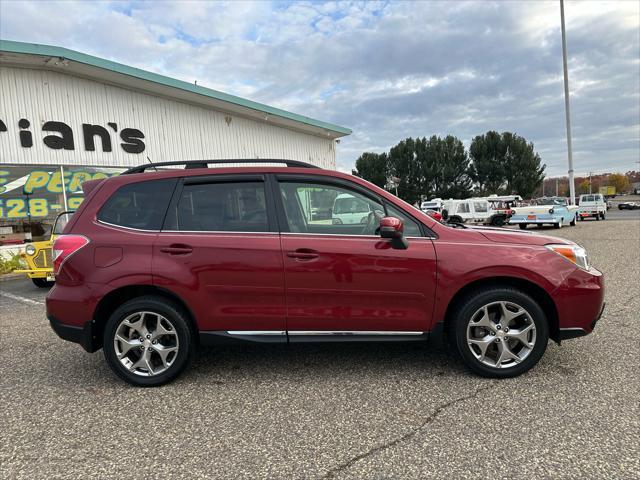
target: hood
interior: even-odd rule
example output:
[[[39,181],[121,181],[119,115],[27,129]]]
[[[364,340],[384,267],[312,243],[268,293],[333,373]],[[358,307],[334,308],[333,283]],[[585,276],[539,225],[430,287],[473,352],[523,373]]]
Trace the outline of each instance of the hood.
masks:
[[[531,232],[510,230],[509,229],[488,227],[470,227],[470,229],[477,231],[489,240],[498,243],[520,244],[527,245],[538,245],[542,246],[548,244],[573,244],[573,242],[560,238]]]

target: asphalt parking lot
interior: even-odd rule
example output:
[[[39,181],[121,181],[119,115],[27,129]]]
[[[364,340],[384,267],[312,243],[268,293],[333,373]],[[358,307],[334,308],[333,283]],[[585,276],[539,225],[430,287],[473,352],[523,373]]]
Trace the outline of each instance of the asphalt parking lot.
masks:
[[[44,317],[44,292],[21,278],[0,282],[0,478],[131,477],[254,478],[640,478],[640,280],[640,217],[633,215],[614,221],[580,221],[577,226],[543,232],[576,240],[587,248],[593,264],[607,275],[607,309],[594,334],[558,345],[551,343],[539,366],[519,378],[499,381],[482,379],[471,374],[445,352],[430,350],[420,345],[325,345],[228,347],[202,351],[191,369],[176,382],[158,389],[139,389],[127,386],[110,374],[101,352],[91,355],[55,336]]]

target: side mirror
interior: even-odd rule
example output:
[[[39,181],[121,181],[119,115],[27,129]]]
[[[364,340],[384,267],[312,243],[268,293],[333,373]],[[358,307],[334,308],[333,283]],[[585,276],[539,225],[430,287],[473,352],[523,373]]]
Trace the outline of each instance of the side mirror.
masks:
[[[448,220],[449,216],[448,210],[447,209],[443,209],[441,213],[442,217],[443,220],[446,221]]]
[[[380,219],[379,228],[381,238],[390,239],[392,248],[397,249],[408,249],[408,243],[403,235],[404,225],[402,221],[395,217],[384,217]]]

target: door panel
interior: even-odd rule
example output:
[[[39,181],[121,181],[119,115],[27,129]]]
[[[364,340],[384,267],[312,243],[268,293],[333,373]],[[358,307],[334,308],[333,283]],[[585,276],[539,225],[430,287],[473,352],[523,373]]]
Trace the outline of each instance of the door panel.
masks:
[[[285,319],[283,265],[279,235],[275,233],[253,234],[197,233],[165,232],[160,233],[154,247],[153,258],[154,284],[174,292],[188,303],[197,319],[200,330],[232,330],[285,331]],[[171,253],[172,249],[186,248],[193,250],[188,253]]]
[[[290,334],[290,341],[295,341],[295,332],[333,331],[338,332],[422,332],[430,328],[436,282],[436,262],[434,246],[429,238],[422,237],[410,238],[408,250],[391,249],[390,241],[376,236],[379,220],[387,209],[379,198],[343,184],[332,184],[326,180],[317,183],[295,179],[288,181],[281,177],[277,194],[284,231],[281,238],[285,273],[287,305],[287,328]],[[364,210],[363,202],[370,213],[360,225],[347,225],[336,221],[350,209]],[[313,212],[325,211],[331,207],[331,219],[314,218]],[[421,236],[420,226],[408,223],[409,230]],[[404,215],[407,220],[411,218],[405,211]]]
[[[156,285],[170,290],[186,301],[196,317],[200,331],[253,331],[282,332],[285,342],[285,298],[283,260],[270,193],[263,181],[250,181],[240,175],[239,178],[187,179],[172,201],[165,224],[154,245],[153,260],[153,278]]]
[[[287,327],[289,331],[425,331],[430,328],[436,282],[436,262],[433,242],[427,238],[411,238],[408,250],[393,250],[388,241],[375,237],[284,234],[282,240],[287,291]],[[314,258],[292,258],[289,254],[302,249],[315,252]]]

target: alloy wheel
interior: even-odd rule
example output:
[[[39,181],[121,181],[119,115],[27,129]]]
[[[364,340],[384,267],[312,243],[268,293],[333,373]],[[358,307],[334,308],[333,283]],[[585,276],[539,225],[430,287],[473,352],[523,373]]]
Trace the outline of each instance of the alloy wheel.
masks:
[[[118,326],[113,340],[116,356],[125,369],[137,375],[147,377],[159,375],[169,369],[177,358],[179,345],[178,336],[174,326],[167,318],[157,313],[146,311],[142,311],[130,315],[123,319]]]
[[[530,313],[525,309],[516,303],[507,301],[496,301],[485,305],[477,310],[471,317],[468,323],[466,331],[466,341],[471,352],[478,361],[490,367],[504,369],[513,367],[519,364],[529,356],[533,350],[536,343],[536,326]]]

